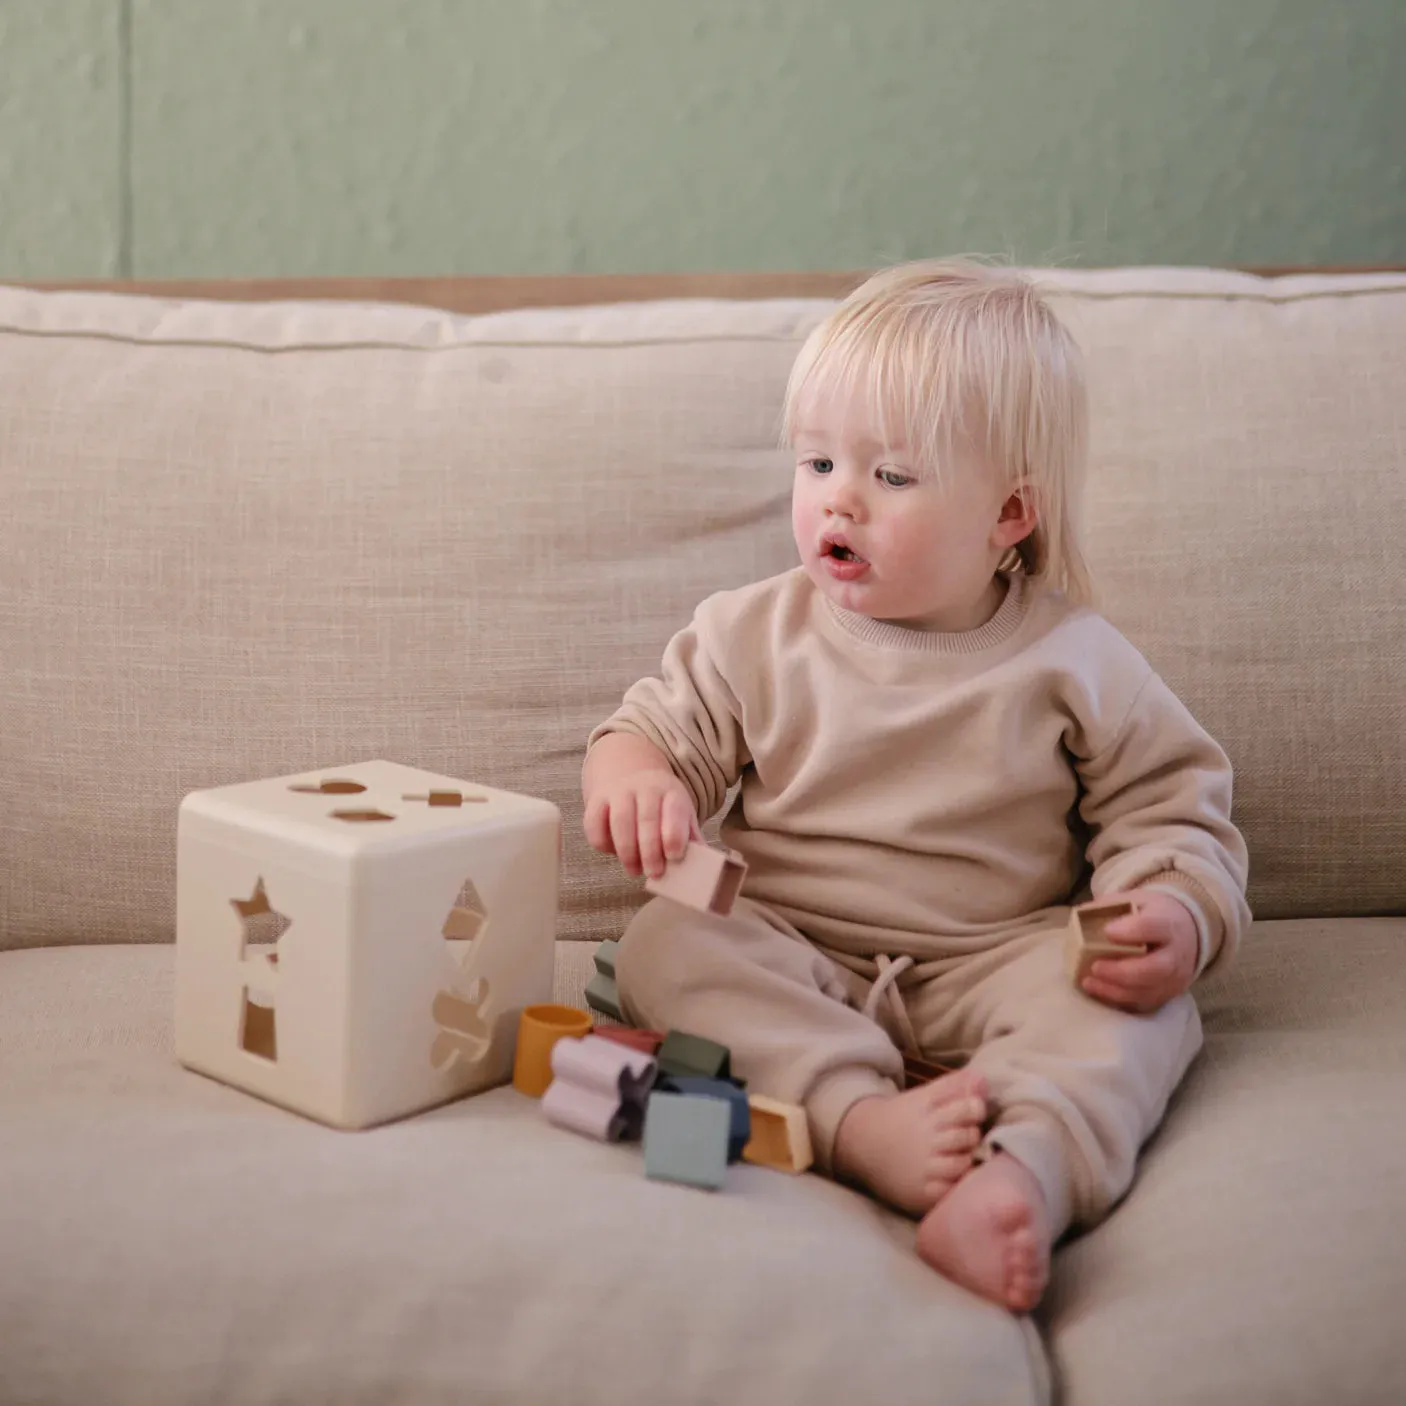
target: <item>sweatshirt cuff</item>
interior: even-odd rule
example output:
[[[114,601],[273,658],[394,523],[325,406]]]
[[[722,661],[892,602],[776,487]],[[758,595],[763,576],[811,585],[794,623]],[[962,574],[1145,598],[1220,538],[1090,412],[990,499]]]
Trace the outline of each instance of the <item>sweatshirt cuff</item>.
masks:
[[[1167,870],[1150,876],[1134,886],[1139,889],[1166,893],[1183,903],[1193,918],[1198,933],[1198,957],[1194,976],[1199,977],[1219,952],[1224,937],[1224,927],[1213,901],[1203,886],[1186,874],[1175,870]]]

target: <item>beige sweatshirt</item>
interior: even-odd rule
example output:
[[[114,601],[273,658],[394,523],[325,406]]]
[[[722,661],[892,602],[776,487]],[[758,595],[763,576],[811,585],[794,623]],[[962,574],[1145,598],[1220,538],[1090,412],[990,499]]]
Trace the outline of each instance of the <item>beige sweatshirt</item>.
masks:
[[[800,569],[710,597],[666,647],[660,676],[633,684],[616,713],[591,733],[587,746],[609,731],[632,731],[655,743],[690,790],[702,821],[717,813],[734,782],[741,786],[720,834],[748,863],[744,895],[772,907],[823,948],[857,957],[909,954],[920,964],[985,950],[1015,933],[1063,922],[1070,899],[1139,887],[1165,888],[1188,904],[1201,934],[1200,969],[1234,948],[1248,922],[1246,845],[1230,821],[1232,772],[1227,758],[1132,645],[1106,620],[1012,576],[1003,604],[984,627],[958,634],[934,634],[883,623],[832,606]]]

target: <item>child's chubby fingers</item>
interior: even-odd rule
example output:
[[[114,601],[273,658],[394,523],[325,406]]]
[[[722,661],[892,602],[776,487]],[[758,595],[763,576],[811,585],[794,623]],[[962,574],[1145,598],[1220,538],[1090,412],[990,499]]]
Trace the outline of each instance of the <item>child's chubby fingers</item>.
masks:
[[[1155,948],[1166,941],[1166,935],[1156,915],[1139,910],[1127,916],[1108,923],[1104,929],[1103,936],[1112,943]]]
[[[663,854],[665,861],[675,861],[682,858],[691,840],[702,838],[692,804],[686,796],[676,791],[671,791],[664,799],[661,820],[661,835]]]
[[[627,873],[637,878],[642,873],[637,818],[637,805],[635,795],[626,792],[616,797],[609,809],[609,828],[614,851]]]
[[[1086,993],[1098,999],[1121,1008],[1140,1012],[1155,1010],[1174,994],[1175,980],[1174,964],[1163,950],[1158,949],[1144,956],[1099,960],[1093,963],[1082,987]]]
[[[644,875],[650,878],[657,878],[663,875],[666,865],[666,842],[664,836],[663,806],[659,796],[647,795],[640,798],[637,813],[637,829],[640,866]]]
[[[1159,947],[1176,942],[1187,932],[1194,932],[1194,923],[1186,906],[1176,899],[1160,891],[1139,892],[1133,899],[1134,913],[1107,924],[1105,935],[1113,942],[1145,943],[1150,947]]]
[[[591,847],[603,853],[609,854],[614,852],[609,820],[609,808],[603,799],[594,799],[586,806],[583,817],[583,829],[587,840]]]
[[[1104,929],[1102,937],[1111,943],[1133,947],[1151,947],[1156,945],[1156,938],[1147,925],[1141,922],[1134,916],[1111,923]]]

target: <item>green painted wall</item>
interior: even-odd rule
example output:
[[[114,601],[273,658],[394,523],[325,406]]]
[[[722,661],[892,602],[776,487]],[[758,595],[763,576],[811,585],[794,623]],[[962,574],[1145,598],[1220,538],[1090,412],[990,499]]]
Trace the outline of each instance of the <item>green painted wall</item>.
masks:
[[[0,279],[40,278],[841,268],[936,252],[978,251],[1069,263],[1406,263],[1406,0],[0,0]]]

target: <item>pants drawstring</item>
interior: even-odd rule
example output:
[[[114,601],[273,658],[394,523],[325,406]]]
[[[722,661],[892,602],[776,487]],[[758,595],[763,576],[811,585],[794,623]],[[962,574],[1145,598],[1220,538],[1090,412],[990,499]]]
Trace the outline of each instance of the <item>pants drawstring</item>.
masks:
[[[921,1057],[921,1050],[904,1002],[896,984],[897,979],[914,964],[914,959],[906,954],[895,959],[879,953],[874,959],[878,975],[866,998],[862,1011],[865,1016],[876,1021],[879,1003],[886,995],[908,1053]]]

